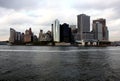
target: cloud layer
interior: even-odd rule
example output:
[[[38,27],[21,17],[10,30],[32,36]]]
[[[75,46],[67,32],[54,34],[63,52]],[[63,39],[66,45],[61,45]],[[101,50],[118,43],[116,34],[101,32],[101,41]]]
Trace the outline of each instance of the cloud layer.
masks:
[[[77,15],[83,13],[84,13],[91,16],[91,24],[93,19],[101,18],[105,18],[107,20],[107,24],[110,34],[110,40],[120,40],[119,35],[118,35],[120,32],[120,17],[119,15],[120,11],[119,6],[120,8],[119,2],[120,4],[120,0],[112,0],[108,2],[105,2],[105,0],[86,0],[82,1],[78,0],[41,0],[0,0],[0,38],[1,36],[0,40],[8,40],[9,36],[9,28],[12,27],[17,30],[21,32],[24,32],[26,28],[27,28],[31,27],[35,33],[36,34],[38,34],[40,29],[44,29],[46,31],[51,29],[51,24],[56,18],[60,20],[61,23],[65,23],[64,22],[71,24],[76,24],[77,22]]]

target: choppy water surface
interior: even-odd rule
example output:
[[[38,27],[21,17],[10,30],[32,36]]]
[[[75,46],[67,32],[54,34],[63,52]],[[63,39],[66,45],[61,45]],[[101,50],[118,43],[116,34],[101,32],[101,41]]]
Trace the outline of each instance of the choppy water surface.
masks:
[[[120,81],[120,47],[47,47],[23,46],[0,46],[0,80],[13,81],[58,81]]]

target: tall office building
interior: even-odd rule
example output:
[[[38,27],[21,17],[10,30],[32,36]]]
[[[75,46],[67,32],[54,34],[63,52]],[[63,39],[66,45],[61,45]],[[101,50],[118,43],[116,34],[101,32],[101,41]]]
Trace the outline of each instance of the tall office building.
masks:
[[[43,30],[40,30],[39,37],[39,41],[44,41],[44,35]]]
[[[105,40],[107,40],[108,42],[109,38],[109,32],[108,27],[105,27]]]
[[[93,28],[94,38],[95,40],[99,40],[99,41],[103,40],[103,36],[102,35],[103,33],[102,28],[102,24],[99,22],[95,22],[97,23],[93,23]]]
[[[24,33],[22,33],[21,36],[21,42],[24,43]]]
[[[53,41],[56,42],[60,42],[60,26],[59,21],[60,20],[56,19],[53,24],[53,29],[52,27],[53,31],[52,29],[53,35]]]
[[[78,29],[78,33],[80,37],[80,40],[84,40],[83,35],[89,32],[90,32],[90,16],[88,16],[84,14],[81,14],[77,16],[77,21]],[[85,36],[85,38],[86,38],[86,37]]]
[[[101,25],[102,23],[102,40],[109,40],[109,33],[108,29],[106,25],[106,19],[100,18],[101,19],[93,20],[93,25],[99,22]],[[93,28],[94,29],[94,25]],[[93,30],[93,31],[94,31],[95,30]]]
[[[21,32],[16,32],[15,40],[16,44],[21,43]]]
[[[60,26],[60,42],[69,42],[67,43],[71,42],[71,28],[69,28],[69,24],[65,23],[61,25]]]
[[[25,43],[33,42],[33,34],[31,28],[28,28],[30,29],[25,31],[24,40]]]
[[[16,31],[12,28],[10,28],[10,35],[9,42],[11,43],[15,43]]]

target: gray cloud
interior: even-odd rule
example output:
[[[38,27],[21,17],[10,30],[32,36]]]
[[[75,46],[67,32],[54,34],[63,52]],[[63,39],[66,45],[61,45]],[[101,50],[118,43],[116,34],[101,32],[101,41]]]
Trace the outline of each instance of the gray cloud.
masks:
[[[25,9],[26,8],[31,9],[35,8],[39,5],[42,5],[40,6],[44,5],[44,0],[39,0],[41,1],[37,0],[0,0],[0,6],[5,8],[12,9]]]
[[[64,7],[64,2],[65,2],[70,0],[0,0],[0,7],[11,9],[19,10],[20,9],[37,9],[42,8],[47,9],[51,8],[49,9],[54,9],[58,10],[59,7],[59,10],[66,7]]]

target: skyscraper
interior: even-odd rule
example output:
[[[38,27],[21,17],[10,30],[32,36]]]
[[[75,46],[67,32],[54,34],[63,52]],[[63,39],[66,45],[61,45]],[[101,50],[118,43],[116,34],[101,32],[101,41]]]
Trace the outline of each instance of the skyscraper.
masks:
[[[24,38],[24,42],[27,43],[33,42],[33,34],[31,29],[30,27],[28,31],[27,29],[25,32]]]
[[[16,32],[15,39],[16,44],[20,44],[21,42],[21,32]]]
[[[9,42],[11,43],[15,43],[16,31],[12,28],[10,28],[10,35]]]
[[[93,25],[99,22],[100,24],[102,24],[102,40],[109,40],[109,32],[107,26],[106,26],[106,19],[100,18],[101,19],[93,20]],[[94,27],[94,26],[93,26]],[[94,29],[94,28],[93,29]],[[94,31],[94,30],[93,30]]]
[[[78,32],[80,36],[80,40],[81,40],[85,39],[83,38],[83,34],[86,33],[90,32],[90,16],[88,16],[84,14],[81,14],[77,16],[77,22],[78,28]],[[86,37],[85,36],[85,38],[86,38]]]
[[[69,42],[67,43],[71,42],[71,28],[69,28],[69,24],[65,23],[61,25],[60,26],[60,42]]]
[[[60,20],[56,19],[53,24],[53,41],[56,42],[60,42],[60,26],[59,21]]]
[[[109,38],[109,31],[107,25],[105,28],[105,40],[107,40],[108,42]]]
[[[103,33],[102,28],[102,24],[99,22],[97,22],[93,24],[93,28],[94,38],[95,40],[99,40],[99,41],[103,40],[103,34],[102,36]]]
[[[44,35],[43,30],[40,30],[39,37],[39,41],[44,41]]]

